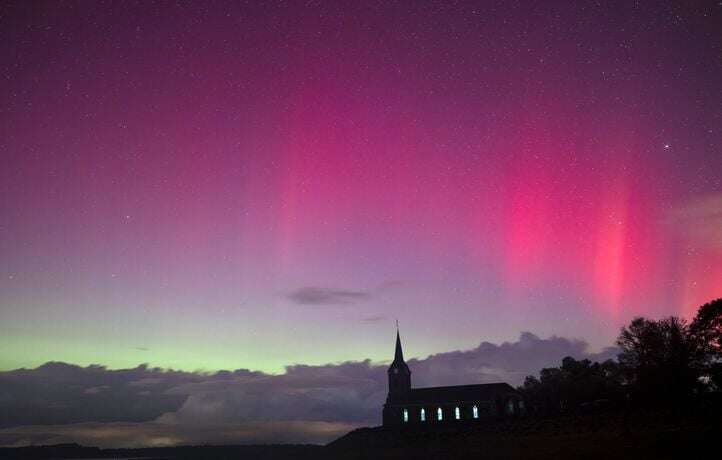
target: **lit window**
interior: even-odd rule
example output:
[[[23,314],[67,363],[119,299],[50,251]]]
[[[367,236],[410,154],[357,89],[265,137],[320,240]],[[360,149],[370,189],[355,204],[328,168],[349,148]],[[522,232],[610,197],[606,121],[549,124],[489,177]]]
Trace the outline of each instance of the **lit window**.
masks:
[[[426,421],[426,417],[425,410],[426,409],[422,408],[420,414],[420,419],[422,422]]]
[[[507,410],[509,414],[513,414],[514,412],[514,404],[512,400],[509,400],[507,404]]]
[[[460,412],[460,408],[458,407],[459,406],[455,407],[455,418],[456,420],[460,420],[461,416]]]
[[[408,422],[409,418],[408,410],[407,409],[403,409],[403,420],[404,422]]]
[[[479,417],[478,405],[474,405],[472,409],[473,411],[473,417],[474,419],[478,419]]]
[[[439,420],[439,421],[443,420],[443,413],[441,408],[439,407],[437,410],[437,420]]]

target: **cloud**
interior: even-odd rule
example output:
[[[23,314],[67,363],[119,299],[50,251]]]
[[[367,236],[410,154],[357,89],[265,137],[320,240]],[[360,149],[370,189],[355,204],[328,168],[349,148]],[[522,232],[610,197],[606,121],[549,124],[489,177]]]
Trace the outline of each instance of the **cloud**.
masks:
[[[72,442],[103,447],[146,446],[208,443],[223,444],[286,442],[327,442],[356,427],[379,424],[382,406],[387,392],[386,365],[365,361],[334,364],[288,366],[283,374],[273,375],[242,369],[209,374],[165,370],[143,366],[122,370],[110,370],[100,366],[81,367],[62,363],[48,363],[35,369],[0,372],[0,445],[21,445]],[[557,337],[542,339],[526,331],[517,341],[498,345],[484,342],[474,349],[448,352],[409,361],[414,387],[506,381],[514,385],[520,385],[526,375],[535,374],[543,367],[557,366],[564,356],[602,360],[615,355],[611,348],[597,354],[588,353],[586,342]],[[389,354],[393,344],[390,337]]]
[[[319,287],[303,287],[291,292],[287,297],[292,301],[298,304],[307,305],[329,305],[350,304],[370,298],[370,294],[363,291],[358,291],[331,289]]]
[[[166,393],[167,390],[182,384],[207,379],[199,374],[149,369],[145,364],[132,369],[112,370],[96,365],[83,367],[57,362],[49,362],[35,369],[0,372],[0,428],[26,424],[40,424],[71,423],[87,421],[141,421],[152,420],[164,412],[174,410],[184,401],[185,396]],[[145,379],[158,379],[159,385],[141,387],[130,384]],[[140,391],[151,391],[146,395],[141,395]]]
[[[370,316],[362,318],[361,322],[368,323],[378,323],[386,320],[387,319],[385,316],[377,315],[375,316]]]
[[[614,358],[618,350],[612,346],[599,353],[589,353],[587,342],[554,336],[545,340],[529,332],[523,332],[517,342],[506,342],[498,345],[483,341],[475,350],[455,351],[432,355],[422,360],[410,360],[409,365],[412,369],[416,386],[428,386],[462,384],[466,382],[487,383],[506,381],[516,386],[521,384],[527,375],[538,374],[540,368],[558,366],[563,357],[570,356],[580,359],[587,358],[598,362]]]

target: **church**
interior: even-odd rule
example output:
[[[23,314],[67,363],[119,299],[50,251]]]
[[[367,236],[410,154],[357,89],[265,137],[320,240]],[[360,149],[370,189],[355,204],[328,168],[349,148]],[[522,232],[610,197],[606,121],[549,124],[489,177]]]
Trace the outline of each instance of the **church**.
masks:
[[[507,383],[474,384],[468,385],[419,388],[411,388],[411,372],[404,359],[398,328],[394,359],[387,371],[389,388],[387,399],[383,409],[383,425],[387,426],[471,422],[485,420],[516,417],[523,414],[525,409],[521,394]]]

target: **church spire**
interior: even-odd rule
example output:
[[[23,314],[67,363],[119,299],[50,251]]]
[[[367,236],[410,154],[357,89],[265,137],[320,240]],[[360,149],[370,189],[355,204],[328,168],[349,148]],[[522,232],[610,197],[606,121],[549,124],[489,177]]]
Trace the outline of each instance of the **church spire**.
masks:
[[[396,344],[395,349],[395,353],[394,362],[404,362],[403,353],[401,344],[399,331],[398,324],[398,320],[396,321],[397,331]]]
[[[406,396],[411,390],[411,382],[410,380],[411,372],[404,360],[397,320],[397,330],[394,361],[391,364],[388,370],[389,392],[386,402],[397,401]]]

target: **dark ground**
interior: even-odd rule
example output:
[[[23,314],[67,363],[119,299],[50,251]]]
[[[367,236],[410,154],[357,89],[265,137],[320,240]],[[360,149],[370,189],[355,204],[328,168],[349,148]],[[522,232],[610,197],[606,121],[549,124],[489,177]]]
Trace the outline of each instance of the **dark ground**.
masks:
[[[683,410],[664,410],[559,416],[547,418],[527,418],[505,422],[493,422],[462,425],[451,423],[442,427],[428,425],[422,430],[392,430],[380,428],[364,428],[356,430],[325,446],[299,445],[239,446],[204,446],[138,449],[98,449],[74,445],[0,449],[0,458],[109,458],[238,459],[413,459],[464,458],[503,459],[686,459],[716,458],[722,454],[722,414],[714,410],[706,411],[704,415],[687,413]]]

